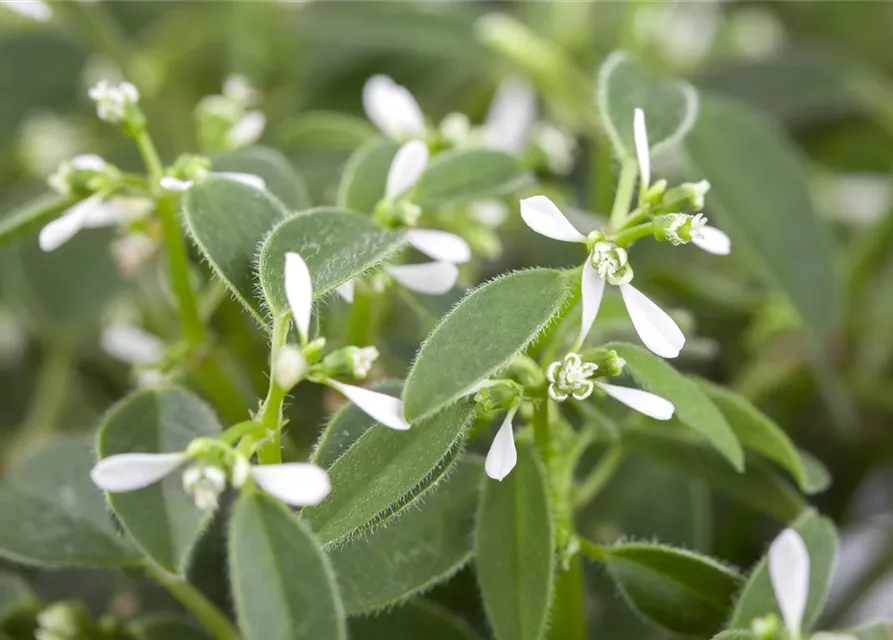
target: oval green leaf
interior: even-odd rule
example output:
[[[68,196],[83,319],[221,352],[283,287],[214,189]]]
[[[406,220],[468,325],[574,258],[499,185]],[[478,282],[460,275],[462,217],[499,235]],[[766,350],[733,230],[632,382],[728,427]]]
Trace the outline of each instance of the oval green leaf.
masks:
[[[365,215],[333,208],[316,208],[292,217],[277,226],[266,240],[260,250],[258,266],[261,286],[269,309],[276,317],[289,310],[284,288],[285,253],[295,252],[301,255],[310,270],[314,299],[318,299],[342,284],[378,266],[403,247],[404,236],[402,232],[385,230],[378,227]]]
[[[288,213],[282,203],[269,193],[232,180],[212,176],[188,191],[183,200],[183,217],[190,235],[216,274],[249,312],[264,327],[268,322],[260,301],[256,295],[255,260],[259,246],[276,224],[285,219]]]
[[[475,289],[444,317],[423,344],[407,380],[404,395],[404,410],[406,418],[412,422],[434,414],[457,400],[477,383],[505,368],[518,355],[526,349],[560,312],[571,291],[570,280],[565,272],[543,269],[533,269],[502,276]]]
[[[639,107],[644,111],[650,147],[654,153],[679,141],[690,131],[698,116],[698,93],[689,83],[679,80],[652,81],[624,52],[614,52],[604,62],[599,72],[597,98],[602,121],[616,151],[620,156],[630,160],[636,160],[633,126],[634,110]]]
[[[462,619],[444,607],[422,599],[417,599],[388,613],[372,617],[356,618],[350,621],[351,637],[360,640],[481,640],[480,636]]]
[[[809,327],[818,335],[825,335],[835,326],[839,300],[834,248],[829,229],[816,213],[809,195],[804,164],[789,138],[777,125],[750,109],[724,100],[712,98],[704,100],[698,124],[685,141],[686,155],[696,177],[709,179],[708,212],[716,214],[723,228],[732,237],[735,248],[748,258],[754,270],[785,295]]]
[[[723,415],[701,389],[696,384],[679,373],[664,360],[654,355],[649,351],[639,346],[623,343],[610,343],[606,348],[614,349],[626,362],[626,367],[638,384],[647,390],[671,401],[676,406],[675,417],[680,421],[699,433],[739,471],[744,470],[744,452],[735,433]]]
[[[200,399],[184,389],[170,388],[138,390],[113,407],[104,418],[97,435],[97,452],[100,459],[123,453],[167,453],[184,451],[195,437],[216,437],[223,430],[213,411]],[[210,515],[196,508],[191,497],[183,490],[181,473],[175,472],[157,483],[133,492],[107,494],[109,503],[127,533],[140,548],[157,563],[169,571],[180,574],[184,569],[184,564],[197,538],[209,520]]]
[[[810,484],[805,463],[791,440],[783,430],[744,397],[730,390],[702,379],[695,379],[698,384],[725,417],[742,446],[747,450],[754,451],[779,465],[790,473],[803,491],[808,492]]]
[[[365,119],[339,112],[321,111],[313,111],[294,116],[281,124],[277,130],[277,139],[282,141],[282,145],[292,148],[316,150],[353,149],[365,143],[371,139],[379,136],[377,129]]]
[[[0,556],[16,562],[53,568],[80,567],[110,567],[140,563],[143,558],[114,527],[101,492],[90,480],[89,472],[94,463],[92,437],[60,437],[43,446],[12,473],[0,491],[0,510],[7,525],[0,527]]]
[[[267,147],[254,146],[237,150],[213,159],[213,171],[218,172],[233,172],[257,175],[265,181],[266,190],[273,194],[286,207],[294,212],[312,207],[307,185],[288,160],[281,152]]]
[[[810,556],[809,590],[803,622],[803,629],[809,630],[822,612],[827,596],[838,548],[838,539],[833,523],[813,510],[808,510],[791,525],[802,537]],[[751,628],[753,621],[769,614],[774,614],[781,617],[769,576],[767,561],[765,556],[755,568],[742,591],[734,611],[729,628],[747,630]]]
[[[513,157],[499,151],[481,148],[456,148],[435,155],[413,191],[412,199],[424,209],[448,205],[455,205],[503,195],[519,189],[530,181],[530,176]]]
[[[444,464],[452,459],[474,414],[472,402],[465,402],[457,405],[431,420],[414,424],[410,431],[395,431],[378,424],[367,430],[328,470],[333,486],[332,492],[320,505],[304,509],[301,515],[325,545],[329,545],[349,539],[404,503],[407,497],[430,479]]]
[[[60,216],[66,209],[74,204],[75,200],[68,196],[62,196],[55,194],[46,194],[27,202],[4,216],[0,218],[0,246],[8,244],[22,237],[32,235],[38,231],[45,225]]]
[[[555,533],[549,506],[543,467],[530,446],[522,445],[518,447],[518,463],[514,470],[501,482],[485,479],[476,525],[475,548],[477,574],[486,613],[497,640],[539,640],[544,633],[551,598],[554,567]]]
[[[392,140],[374,139],[361,147],[352,155],[344,170],[338,191],[337,203],[339,207],[366,213],[372,213],[379,202],[384,196],[388,172],[400,145]]]
[[[351,615],[375,611],[391,606],[449,578],[471,558],[471,542],[483,468],[481,461],[473,458],[458,463],[454,472],[434,490],[431,496],[418,508],[411,510],[391,524],[330,551],[329,556],[336,574],[345,609]]]
[[[240,626],[247,640],[269,640],[276,638],[295,640],[338,640],[346,637],[345,616],[331,567],[318,542],[306,526],[284,506],[261,492],[243,491],[236,504],[232,518],[229,539],[229,562],[233,595]]]
[[[673,631],[689,634],[705,635],[717,632],[728,617],[743,579],[737,572],[710,558],[669,546],[634,543],[605,548],[605,562],[609,572],[634,609],[658,625]]]

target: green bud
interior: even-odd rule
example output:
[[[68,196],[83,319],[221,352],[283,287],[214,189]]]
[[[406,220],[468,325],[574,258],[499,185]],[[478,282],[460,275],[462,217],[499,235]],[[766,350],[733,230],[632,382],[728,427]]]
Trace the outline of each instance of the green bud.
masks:
[[[173,176],[182,180],[201,180],[206,176],[212,165],[211,160],[206,156],[191,154],[183,154],[178,157],[173,166]]]
[[[404,200],[395,201],[387,199],[383,199],[376,207],[374,214],[377,220],[383,227],[388,228],[411,227],[416,225],[421,215],[421,209],[419,206]]]
[[[483,411],[491,413],[507,410],[516,404],[519,397],[519,391],[516,386],[503,382],[498,382],[490,386],[484,387],[477,392],[474,398]]]
[[[591,351],[587,351],[583,356],[587,362],[594,362],[598,367],[597,377],[607,376],[614,377],[622,374],[626,363],[624,359],[613,349],[603,349],[599,348]]]
[[[778,640],[781,629],[780,620],[776,614],[770,614],[764,617],[755,619],[752,624],[752,630],[759,640]]]
[[[77,640],[88,635],[92,625],[85,609],[81,603],[75,602],[64,602],[51,605],[40,612],[37,616],[38,629],[34,630],[36,640]]]
[[[318,371],[328,378],[349,377],[363,380],[380,354],[374,346],[360,348],[355,346],[348,346],[326,356],[318,367]]]
[[[664,179],[660,179],[653,183],[647,190],[645,194],[645,203],[650,206],[658,205],[664,197],[667,186],[667,181]]]
[[[684,183],[666,191],[659,203],[654,206],[659,213],[681,212],[685,213],[702,211],[705,203],[705,196],[711,186],[706,179],[696,183]]]
[[[315,364],[321,359],[323,350],[325,348],[326,340],[324,337],[320,337],[303,346],[303,353],[307,364]]]

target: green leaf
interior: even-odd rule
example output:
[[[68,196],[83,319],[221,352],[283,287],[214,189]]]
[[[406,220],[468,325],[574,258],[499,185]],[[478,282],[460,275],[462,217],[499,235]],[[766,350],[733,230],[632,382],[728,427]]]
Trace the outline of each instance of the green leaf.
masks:
[[[0,625],[10,617],[25,609],[37,604],[37,600],[28,583],[21,577],[11,572],[0,570]]]
[[[282,153],[271,148],[256,146],[237,150],[220,157],[215,157],[213,161],[213,170],[217,172],[233,172],[257,175],[265,181],[266,189],[290,210],[295,211],[306,209],[312,206],[307,186],[302,178]]]
[[[730,390],[702,379],[695,380],[723,414],[743,447],[759,454],[775,462],[790,473],[804,491],[808,491],[809,482],[805,463],[793,443],[784,431],[769,418],[742,396]]]
[[[72,197],[55,194],[47,194],[31,200],[0,218],[0,246],[8,244],[24,236],[29,236],[35,234],[45,225],[56,218],[76,202]]]
[[[480,148],[456,148],[435,155],[414,189],[412,200],[424,209],[448,205],[454,205],[507,194],[527,184],[531,178],[516,159],[500,151]]]
[[[748,631],[730,630],[722,632],[715,636],[714,636],[712,640],[758,640],[758,638],[752,633]]]
[[[137,391],[120,402],[107,413],[100,427],[97,439],[97,451],[100,459],[122,453],[168,453],[184,451],[195,437],[216,437],[223,430],[212,409],[190,392],[176,388],[156,388]],[[141,549],[156,562],[170,572],[181,573],[197,538],[210,519],[210,514],[197,509],[192,499],[183,489],[181,473],[175,472],[156,483],[137,491],[107,494],[109,504],[128,534]]]
[[[143,558],[116,532],[101,492],[90,480],[89,473],[94,463],[92,437],[59,437],[41,448],[12,473],[0,491],[0,510],[5,522],[16,525],[0,527],[0,556],[16,562],[53,568],[78,567],[111,567],[138,563]]]
[[[168,614],[158,614],[139,619],[129,625],[132,632],[139,640],[207,640],[208,636],[196,623],[187,617]]]
[[[565,272],[542,269],[533,269],[502,276],[475,289],[444,317],[423,344],[407,380],[404,396],[405,417],[412,422],[435,413],[457,400],[477,383],[505,368],[518,355],[524,351],[560,312],[571,291],[569,276]]]
[[[239,182],[212,176],[188,191],[183,198],[183,217],[190,234],[215,273],[262,326],[268,325],[260,300],[256,297],[255,260],[258,248],[273,227],[287,217],[287,211],[281,202],[267,192],[258,190]]]
[[[372,213],[379,202],[384,196],[388,172],[400,145],[390,140],[374,139],[361,147],[352,155],[345,168],[338,191],[337,203],[339,207],[366,213]]]
[[[675,417],[680,421],[699,433],[739,471],[744,470],[744,453],[734,431],[723,415],[700,388],[696,384],[679,373],[664,360],[639,346],[623,343],[610,343],[605,348],[614,349],[626,362],[626,367],[638,384],[647,390],[671,401],[676,406]]]
[[[289,310],[284,288],[285,253],[298,252],[307,264],[313,285],[314,299],[319,299],[340,285],[376,267],[389,258],[403,246],[403,232],[384,230],[378,227],[367,217],[357,213],[331,208],[316,208],[292,217],[279,224],[264,242],[260,250],[258,266],[261,286],[269,309],[276,317]]]
[[[630,160],[636,160],[633,126],[634,110],[639,107],[644,111],[650,148],[655,153],[679,141],[690,131],[698,116],[698,93],[689,83],[679,80],[654,81],[645,75],[642,69],[623,52],[615,52],[606,59],[599,72],[597,96],[599,110],[606,130],[616,151],[620,156]]]
[[[344,613],[331,567],[317,540],[305,525],[282,504],[261,492],[243,491],[236,504],[232,518],[229,540],[229,561],[233,594],[240,626],[247,640],[269,640],[276,638],[295,640],[333,640],[346,638]]]
[[[804,465],[806,473],[806,480],[803,488],[806,494],[816,494],[824,491],[831,485],[832,481],[830,473],[823,463],[808,452],[804,450],[798,450],[798,453]]]
[[[477,573],[485,610],[497,640],[538,640],[544,634],[551,597],[554,563],[555,531],[550,513],[544,471],[532,448],[522,444],[518,449],[518,465],[502,482],[485,479],[476,525],[475,550]]]
[[[409,431],[395,431],[379,424],[369,429],[328,469],[333,488],[332,492],[320,505],[304,509],[301,515],[325,545],[344,541],[375,522],[405,502],[409,495],[442,469],[442,464],[452,459],[474,414],[472,402],[464,402],[430,420],[414,424]]]
[[[657,423],[652,423],[646,428],[623,428],[622,443],[625,448],[704,480],[712,488],[730,495],[784,522],[792,521],[801,513],[805,506],[803,499],[782,477],[766,464],[757,459],[748,460],[745,472],[738,472],[729,466],[726,460],[699,439]]]
[[[880,622],[866,626],[851,630],[840,632],[843,635],[851,636],[859,640],[893,640],[893,625],[889,622]]]
[[[605,562],[610,573],[634,609],[655,623],[676,632],[703,635],[715,633],[723,624],[732,609],[735,597],[744,579],[735,571],[710,558],[681,549],[659,545],[631,543],[605,548]]]
[[[418,599],[385,614],[372,617],[351,619],[350,624],[351,637],[361,640],[481,640],[480,636],[465,622],[455,614],[441,606],[425,600]]]
[[[353,149],[365,143],[371,139],[379,136],[377,129],[366,120],[358,117],[337,112],[313,111],[296,115],[282,123],[277,131],[277,139],[281,140],[284,146],[318,150],[323,149]]]
[[[802,537],[810,556],[809,591],[802,629],[807,630],[811,628],[821,613],[825,603],[837,554],[838,544],[837,536],[833,523],[813,510],[808,510],[791,525]],[[741,594],[729,625],[731,629],[750,629],[754,620],[773,613],[781,616],[771,584],[766,558],[764,557],[755,568]]]
[[[350,615],[369,612],[388,607],[447,579],[462,567],[472,557],[471,542],[483,468],[480,459],[469,459],[456,464],[456,470],[433,491],[431,496],[419,507],[410,511],[386,527],[382,527],[365,536],[356,538],[328,553],[335,572],[346,611]]]
[[[723,100],[712,98],[704,101],[698,124],[685,142],[686,154],[694,173],[710,181],[711,189],[707,198],[709,212],[716,214],[721,226],[732,238],[737,251],[749,258],[751,266],[772,286],[780,290],[816,334],[825,335],[835,326],[839,300],[835,253],[830,231],[814,210],[808,191],[808,178],[804,163],[785,132],[769,120],[745,107]]]

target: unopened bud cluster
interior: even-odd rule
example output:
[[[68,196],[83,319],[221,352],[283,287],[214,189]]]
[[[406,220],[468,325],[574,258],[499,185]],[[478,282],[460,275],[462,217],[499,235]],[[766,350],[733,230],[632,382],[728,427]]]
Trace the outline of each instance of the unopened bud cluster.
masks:
[[[475,400],[483,411],[489,413],[507,410],[518,404],[521,393],[520,389],[517,385],[507,381],[498,381],[487,385],[478,390],[474,397]]]
[[[83,197],[99,192],[109,193],[115,190],[120,182],[122,172],[97,155],[89,154],[77,155],[70,160],[61,164],[56,171],[47,180],[50,187],[61,195],[71,195]]]
[[[232,75],[225,80],[222,94],[208,95],[197,104],[195,111],[195,116],[201,148],[207,150],[229,150],[238,148],[254,143],[260,136],[265,128],[266,118],[262,111],[255,109],[259,101],[259,93],[244,76]]]
[[[145,118],[138,104],[140,96],[136,87],[127,81],[117,84],[104,80],[89,89],[89,97],[96,103],[97,115],[102,120],[121,127],[128,136],[136,137],[145,130]]]
[[[702,230],[708,220],[700,213],[694,215],[679,213],[671,213],[658,216],[653,220],[654,235],[659,240],[669,242],[675,246],[686,244],[692,240],[702,237]]]
[[[422,212],[421,208],[417,205],[404,199],[394,201],[387,199],[383,199],[377,206],[375,212],[375,216],[378,222],[385,228],[414,227],[417,224]]]
[[[326,356],[317,368],[317,371],[327,377],[335,378],[340,377],[351,377],[357,379],[365,379],[379,355],[378,350],[373,346],[364,347],[348,346]]]

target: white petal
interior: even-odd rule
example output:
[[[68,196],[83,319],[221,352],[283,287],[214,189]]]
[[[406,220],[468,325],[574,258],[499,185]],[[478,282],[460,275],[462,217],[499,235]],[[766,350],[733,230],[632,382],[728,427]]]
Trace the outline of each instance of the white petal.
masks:
[[[444,231],[423,229],[410,229],[406,236],[408,242],[419,251],[436,260],[461,264],[467,262],[471,259],[471,249],[467,242],[462,238],[454,234]]]
[[[312,306],[312,283],[309,271],[306,264],[299,254],[290,251],[285,258],[285,266],[284,285],[287,299],[292,312],[295,323],[303,341],[307,341],[309,336]]]
[[[339,286],[336,289],[337,294],[345,301],[350,304],[352,304],[354,299],[354,284],[353,279]]]
[[[39,22],[46,22],[50,20],[52,16],[52,11],[49,5],[42,0],[4,0],[0,3],[8,9],[23,16]]]
[[[535,116],[536,106],[536,96],[530,84],[522,79],[515,78],[503,81],[500,85],[488,111],[484,125],[484,136],[486,145],[513,155],[519,155],[526,146]]]
[[[192,180],[181,180],[172,176],[165,176],[160,179],[159,184],[161,188],[167,191],[178,192],[182,192],[186,191],[192,187],[194,183]]]
[[[494,480],[501,481],[510,473],[517,463],[517,452],[515,447],[512,420],[515,412],[509,412],[495,437],[488,452],[485,463],[485,470],[488,476]]]
[[[605,281],[591,265],[591,261],[587,258],[582,271],[581,286],[582,308],[582,316],[581,331],[579,341],[582,343],[588,335],[599,310],[605,288]]]
[[[520,208],[522,219],[533,231],[550,238],[567,242],[585,242],[586,238],[571,224],[555,204],[545,196],[540,195],[520,200]]]
[[[222,177],[239,182],[259,190],[265,190],[266,184],[264,180],[259,176],[253,174],[233,172],[213,172],[214,175]]]
[[[46,252],[52,251],[62,246],[82,229],[89,214],[103,203],[102,197],[97,194],[75,204],[67,210],[58,218],[52,221],[43,227],[39,235],[39,247]]]
[[[698,236],[692,238],[692,243],[704,250],[712,254],[719,255],[729,255],[731,250],[731,240],[724,232],[714,227],[708,225],[703,227],[700,231]]]
[[[396,430],[407,430],[410,426],[403,417],[403,402],[399,399],[385,394],[346,384],[330,379],[328,383],[350,400],[368,415],[383,425]]]
[[[319,504],[331,492],[331,482],[325,470],[311,463],[287,463],[283,464],[251,466],[251,475],[255,482],[266,492],[286,503],[293,506],[311,506]]]
[[[253,144],[259,139],[266,125],[266,117],[263,112],[255,110],[245,113],[233,126],[228,133],[228,141],[232,147],[241,147]]]
[[[386,135],[393,138],[424,137],[426,128],[423,115],[419,106],[410,92],[396,83],[389,76],[377,75],[370,78],[366,83],[363,90],[363,104],[368,118]]]
[[[646,188],[650,185],[651,170],[650,159],[650,152],[645,119],[645,115],[642,109],[636,108],[634,114],[634,121],[633,126],[635,147],[639,166],[641,181]]]
[[[109,355],[124,362],[137,365],[151,365],[161,360],[164,354],[164,344],[162,340],[138,327],[123,323],[115,323],[104,329],[100,338],[100,343],[103,350]]]
[[[100,172],[105,170],[107,166],[106,162],[102,157],[95,154],[81,154],[72,158],[69,163],[72,168],[81,171],[89,171]]]
[[[143,488],[156,482],[172,472],[184,462],[186,456],[181,452],[173,453],[132,453],[113,455],[99,461],[92,469],[90,475],[95,484],[106,491],[115,492],[127,492]]]
[[[389,169],[386,185],[386,198],[395,199],[406,193],[419,179],[427,166],[429,151],[427,145],[419,140],[413,140],[401,146],[395,156]]]
[[[97,228],[120,225],[143,217],[153,209],[154,205],[152,199],[138,197],[116,196],[105,201],[85,215],[83,228]]]
[[[623,387],[595,381],[595,384],[611,397],[638,412],[658,420],[670,420],[675,410],[674,405],[669,401],[657,395],[638,389]]]
[[[771,583],[785,624],[790,634],[799,637],[809,589],[810,560],[808,551],[801,536],[792,529],[786,529],[773,541],[768,554],[768,565]]]
[[[441,295],[451,290],[455,284],[458,277],[459,271],[455,264],[448,262],[433,262],[431,263],[404,265],[389,265],[385,268],[388,274],[400,284],[410,290],[429,295]]]
[[[824,632],[820,632],[811,636],[811,640],[858,640],[857,637],[849,634],[843,633]]]
[[[665,358],[674,358],[678,356],[685,343],[685,336],[671,317],[632,285],[627,284],[620,286],[621,293],[629,315],[637,333],[642,341],[652,352]]]

